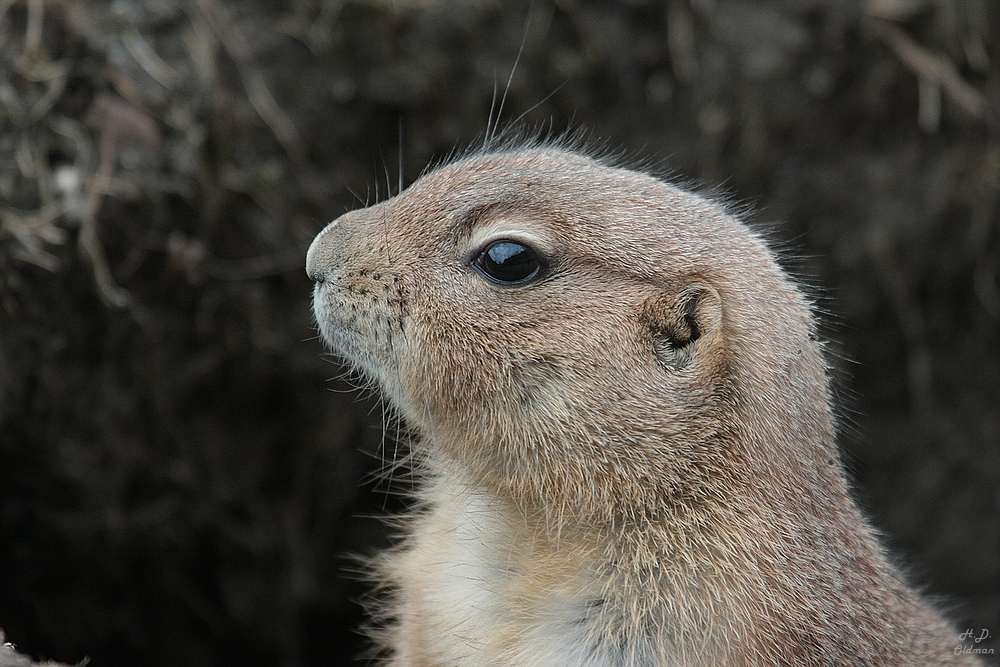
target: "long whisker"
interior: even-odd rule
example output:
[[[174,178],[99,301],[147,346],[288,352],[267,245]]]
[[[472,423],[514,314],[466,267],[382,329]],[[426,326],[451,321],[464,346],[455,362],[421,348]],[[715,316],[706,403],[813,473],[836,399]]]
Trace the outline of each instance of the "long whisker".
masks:
[[[397,195],[403,191],[404,181],[404,125],[402,116],[400,116],[398,120],[398,184]]]
[[[497,130],[501,120],[506,100],[511,88],[513,79],[524,51],[528,36],[531,18],[530,10],[525,21],[525,25],[519,49],[507,80],[506,85],[497,110],[496,117],[493,122],[491,130],[488,124],[487,131],[487,136],[484,148],[489,148],[497,137],[503,134],[497,135]]]
[[[491,144],[491,137],[493,130],[492,126],[494,122],[494,113],[496,105],[498,89],[495,69],[494,72],[494,81],[492,98],[487,120],[486,128],[483,141],[483,150],[487,150]]]
[[[518,123],[530,113],[541,106],[554,96],[558,91],[568,83],[568,80],[566,80],[549,93],[543,98],[522,113],[509,124],[510,127],[516,127]]]

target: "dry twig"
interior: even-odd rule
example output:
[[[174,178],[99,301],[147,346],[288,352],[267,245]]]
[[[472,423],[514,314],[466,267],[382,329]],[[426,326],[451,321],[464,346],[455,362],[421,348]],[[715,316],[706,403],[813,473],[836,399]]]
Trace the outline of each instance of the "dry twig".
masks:
[[[99,292],[105,303],[117,307],[125,307],[129,302],[128,294],[116,284],[108,266],[106,258],[97,233],[97,214],[103,197],[109,190],[119,148],[124,144],[131,143],[153,147],[160,145],[161,137],[159,128],[151,118],[139,109],[120,99],[107,94],[99,94],[95,100],[87,120],[97,127],[100,136],[99,165],[96,175],[91,183],[87,209],[81,227],[78,243],[80,251],[91,264]]]
[[[917,43],[900,28],[885,21],[879,21],[879,30],[881,37],[905,66],[918,76],[921,82],[921,118],[924,128],[930,130],[937,129],[937,116],[932,108],[925,105],[935,105],[934,97],[939,89],[943,89],[957,104],[973,117],[982,117],[988,105],[984,95],[963,79],[952,62],[941,56],[934,54]]]
[[[244,36],[226,14],[224,9],[214,0],[196,0],[198,7],[207,18],[215,31],[219,36],[226,50],[237,65],[250,103],[275,135],[297,170],[302,170],[308,167],[308,159],[306,145],[292,121],[275,100],[259,70],[253,64],[253,54]]]

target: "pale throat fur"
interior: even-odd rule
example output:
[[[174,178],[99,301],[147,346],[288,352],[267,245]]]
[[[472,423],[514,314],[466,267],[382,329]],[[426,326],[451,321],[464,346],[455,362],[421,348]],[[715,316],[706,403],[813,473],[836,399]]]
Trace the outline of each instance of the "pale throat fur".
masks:
[[[413,461],[424,481],[417,493],[422,509],[409,519],[401,543],[373,565],[383,595],[375,637],[390,665],[676,665],[979,664],[949,653],[958,634],[900,578],[849,495],[837,453],[825,362],[807,301],[777,265],[764,243],[722,206],[650,176],[552,145],[477,153],[429,172],[396,197],[342,216],[318,234],[307,254],[307,274],[315,281],[314,310],[320,333],[331,349],[377,385],[417,434]]]

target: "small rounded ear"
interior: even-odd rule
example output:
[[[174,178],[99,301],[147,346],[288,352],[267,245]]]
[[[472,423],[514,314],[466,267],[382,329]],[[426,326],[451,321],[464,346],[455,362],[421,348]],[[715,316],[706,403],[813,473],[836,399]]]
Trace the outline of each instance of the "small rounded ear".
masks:
[[[714,338],[722,325],[722,304],[720,294],[712,287],[703,283],[691,283],[675,294],[656,297],[646,304],[644,318],[651,332],[654,356],[665,370],[674,371],[688,366],[699,350]]]

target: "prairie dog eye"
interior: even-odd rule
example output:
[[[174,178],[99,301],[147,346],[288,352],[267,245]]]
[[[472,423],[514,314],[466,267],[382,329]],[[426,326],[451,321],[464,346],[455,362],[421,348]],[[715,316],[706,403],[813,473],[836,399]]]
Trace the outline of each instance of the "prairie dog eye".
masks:
[[[493,281],[501,284],[512,285],[524,283],[538,276],[541,271],[542,263],[537,253],[529,247],[519,242],[508,240],[498,240],[485,247],[474,259],[472,263],[480,272]]]

